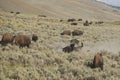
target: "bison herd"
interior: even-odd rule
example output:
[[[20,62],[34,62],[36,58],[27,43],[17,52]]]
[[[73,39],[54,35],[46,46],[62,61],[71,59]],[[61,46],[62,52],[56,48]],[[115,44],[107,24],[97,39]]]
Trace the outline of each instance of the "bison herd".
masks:
[[[14,35],[11,33],[6,33],[4,34],[3,35],[1,41],[0,40],[1,45],[5,45],[9,43],[13,45],[14,44],[19,46],[20,47],[29,47],[31,43],[31,41],[37,42],[36,41],[38,40],[38,36],[34,34],[33,34],[31,38],[29,36],[25,35]],[[93,68],[100,67],[102,71],[103,69],[103,59],[102,54],[96,54],[94,57],[93,62],[91,67]],[[76,46],[75,48],[76,43],[78,45],[79,44],[79,40],[75,39],[71,39],[73,40],[70,40],[70,45],[63,48],[62,49],[63,52],[65,52],[69,53],[75,50]],[[72,33],[73,36],[78,35],[82,35],[83,33],[83,32],[78,30],[74,30]],[[71,32],[69,31],[62,31],[64,32],[60,34],[62,35],[66,35],[64,34],[71,35]],[[81,47],[83,47],[83,43],[81,41]]]
[[[72,32],[69,30],[65,30],[60,34],[63,35],[67,35],[78,36],[83,35],[83,31],[77,30],[72,31]]]
[[[75,50],[77,49],[75,48],[79,48],[74,46],[77,44],[78,45],[79,44],[79,40],[75,39],[71,39],[73,40],[70,40],[70,45],[67,46],[62,49],[62,51],[69,53]],[[72,32],[69,30],[65,30],[60,34],[63,35],[67,35],[71,36],[69,35],[75,36],[79,36],[83,35],[83,31],[77,30],[73,30]],[[79,46],[81,49],[83,47],[83,43],[81,41],[81,46]]]
[[[3,34],[1,41],[0,40],[1,45],[5,45],[9,43],[13,45],[14,44],[19,46],[20,47],[26,47],[24,46],[28,47],[29,47],[29,46],[31,43],[31,38],[29,36],[25,35],[14,35],[11,33],[7,33]],[[38,36],[34,34],[32,36],[32,41],[36,42],[38,40]]]
[[[96,22],[86,20],[83,22],[83,26],[89,26],[93,24],[97,24],[97,25],[105,23],[102,21],[94,21]],[[77,20],[78,19],[70,18],[72,19],[67,19],[67,23],[68,22],[72,25],[78,25],[78,23],[83,21],[83,19],[81,19],[81,18]],[[61,23],[63,20],[60,20]]]
[[[103,69],[103,64],[104,66],[103,62],[103,58],[101,53],[99,53],[95,55],[91,66],[90,64],[91,69],[92,68],[96,68],[99,67],[102,71]],[[76,49],[75,45],[77,44],[78,45],[79,44],[79,40],[75,39],[71,39],[73,40],[70,40],[70,45],[67,46],[62,49],[63,52],[65,52],[69,53],[75,50]],[[72,33],[72,36],[76,36],[83,35],[83,31],[77,30],[72,31],[72,32],[69,30],[65,30],[60,34],[63,35],[71,35]],[[83,46],[83,42],[81,42],[81,44],[80,48],[84,47]]]

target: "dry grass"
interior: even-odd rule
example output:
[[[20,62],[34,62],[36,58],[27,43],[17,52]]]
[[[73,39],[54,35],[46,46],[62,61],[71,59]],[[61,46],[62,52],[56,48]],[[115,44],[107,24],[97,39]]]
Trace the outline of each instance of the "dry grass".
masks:
[[[3,33],[8,32],[14,33],[15,35],[20,34],[25,34],[31,37],[33,33],[38,35],[39,39],[37,42],[33,42],[31,43],[30,48],[24,47],[26,48],[19,48],[18,46],[9,44],[6,46],[1,46],[0,44],[0,80],[88,80],[87,78],[93,77],[97,80],[119,80],[120,78],[120,54],[118,54],[119,50],[120,51],[119,47],[120,31],[119,25],[105,23],[101,25],[96,25],[94,24],[88,27],[84,27],[81,22],[76,26],[72,26],[64,20],[63,22],[58,22],[61,20],[59,19],[46,18],[42,18],[35,16],[26,16],[21,14],[16,16],[12,14],[8,14],[0,13],[0,37],[1,39]],[[68,45],[70,40],[73,38],[76,38],[84,43],[84,47],[83,48],[68,54],[69,53],[66,53],[62,52],[62,48]],[[92,62],[94,55],[99,52],[103,53],[104,63],[104,70],[102,71],[101,72],[99,68],[93,69],[92,69],[86,65]],[[83,36],[76,36],[74,37],[65,35],[63,36],[60,35],[61,32],[67,29],[71,30],[78,29],[84,31],[84,32]],[[117,54],[113,54],[113,53],[117,53]]]

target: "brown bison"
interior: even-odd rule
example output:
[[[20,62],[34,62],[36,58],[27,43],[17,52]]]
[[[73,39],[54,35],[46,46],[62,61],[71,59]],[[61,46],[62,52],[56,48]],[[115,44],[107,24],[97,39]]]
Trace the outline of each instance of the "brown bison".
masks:
[[[78,30],[74,30],[72,33],[73,36],[76,36],[83,35],[83,31]]]
[[[71,31],[70,30],[66,30],[62,32],[61,35],[71,35]]]
[[[69,43],[74,44],[79,44],[79,40],[75,39],[73,39],[69,41],[71,42]]]
[[[17,45],[19,45],[19,47],[24,47],[27,46],[28,48],[31,43],[31,41],[29,37],[25,35],[19,35],[15,36],[13,44],[14,43]]]
[[[4,33],[0,42],[2,45],[5,45],[9,43],[12,43],[14,39],[14,37],[12,33],[5,33],[5,35]]]
[[[20,12],[16,12],[16,14],[20,14]]]
[[[94,57],[93,64],[93,68],[100,67],[102,71],[103,69],[103,59],[102,54],[96,54]]]
[[[71,23],[71,25],[77,25],[79,23],[73,22],[75,23]]]
[[[90,24],[90,25],[94,23],[92,21],[88,23]]]
[[[72,22],[77,20],[76,19],[68,19],[68,22]]]
[[[101,21],[97,21],[99,22],[95,22],[95,24],[103,24],[105,22]]]
[[[85,26],[89,26],[89,22],[87,20],[82,24]]]
[[[63,51],[69,53],[73,51],[74,49],[75,44],[70,44],[70,46],[67,46],[63,48]]]
[[[82,21],[82,19],[78,19],[78,21]]]
[[[32,41],[36,42],[38,40],[38,36],[34,34],[32,36]]]

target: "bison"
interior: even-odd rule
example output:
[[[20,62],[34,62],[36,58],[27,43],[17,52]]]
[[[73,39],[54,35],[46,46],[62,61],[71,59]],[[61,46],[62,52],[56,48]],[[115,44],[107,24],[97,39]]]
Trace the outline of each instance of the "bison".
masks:
[[[92,21],[88,23],[90,24],[90,25],[94,23]]]
[[[4,33],[0,42],[2,45],[5,45],[9,43],[12,43],[14,39],[14,37],[12,33],[5,33],[5,35]]]
[[[100,67],[102,71],[103,69],[103,58],[101,52],[100,54],[96,54],[94,57],[93,62],[93,68]]]
[[[70,44],[70,46],[67,46],[63,48],[63,51],[69,53],[73,51],[74,49],[75,44]]]
[[[19,35],[15,36],[13,44],[14,43],[17,45],[19,45],[19,47],[24,47],[27,46],[28,48],[31,43],[31,40],[28,36],[24,35]]]
[[[97,21],[99,22],[95,22],[95,24],[103,24],[105,22],[101,21]]]
[[[78,30],[74,30],[72,33],[72,36],[76,36],[83,35],[83,31]]]
[[[71,31],[69,30],[65,30],[60,34],[63,35],[71,35]]]
[[[77,20],[76,19],[68,19],[68,22],[72,22]]]
[[[38,36],[34,34],[32,36],[32,41],[36,42],[38,40]]]
[[[79,44],[79,40],[75,39],[73,39],[69,41],[71,42],[69,43],[74,44]]]
[[[16,12],[16,14],[20,14],[20,12]]]
[[[89,22],[87,20],[82,24],[85,26],[89,26]]]
[[[78,19],[78,21],[82,21],[82,19]]]
[[[73,22],[75,23],[71,23],[71,25],[77,25],[79,23]]]

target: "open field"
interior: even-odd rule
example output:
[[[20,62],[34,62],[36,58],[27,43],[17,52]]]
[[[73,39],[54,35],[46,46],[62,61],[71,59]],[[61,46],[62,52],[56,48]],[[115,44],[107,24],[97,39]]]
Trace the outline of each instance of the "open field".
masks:
[[[98,2],[95,0],[62,0],[58,1],[54,0],[48,1],[50,0],[18,0],[20,1],[12,0],[0,0],[0,10],[2,10],[8,12],[20,12],[24,14],[28,14],[45,15],[50,17],[65,18],[63,19],[68,18],[81,18],[89,20],[103,20],[110,21],[119,20],[120,18],[120,10],[116,9],[105,4],[100,2]]]
[[[23,48],[19,48],[18,46],[9,44],[5,46],[0,45],[0,80],[90,80],[89,77],[93,77],[97,80],[119,80],[120,78],[120,52],[119,54],[120,48],[120,25],[120,21],[112,22],[105,22],[102,24],[97,24],[93,23],[92,25],[88,26],[83,26],[83,22],[86,20],[80,21],[74,21],[78,23],[78,25],[70,25],[70,23],[66,19],[61,22],[59,21],[62,19],[53,18],[45,17],[47,18],[41,17],[36,16],[38,15],[26,15],[20,14],[16,15],[8,13],[0,12],[0,38],[1,40],[3,34],[7,32],[13,33],[15,35],[19,34],[23,34],[27,35],[31,37],[32,34],[37,34],[39,38],[40,39],[36,42],[32,42],[30,46],[30,48],[25,47]],[[93,58],[96,53],[101,53],[103,54],[104,62],[104,69],[102,72],[99,68],[93,69],[87,66],[87,64],[92,62]],[[77,48],[77,50],[70,53],[63,53],[62,48],[68,45],[71,39],[77,39],[82,42],[83,42],[84,46],[82,49]],[[81,30],[84,32],[82,36],[74,36],[60,35],[60,33],[64,30],[74,30],[76,29]]]

